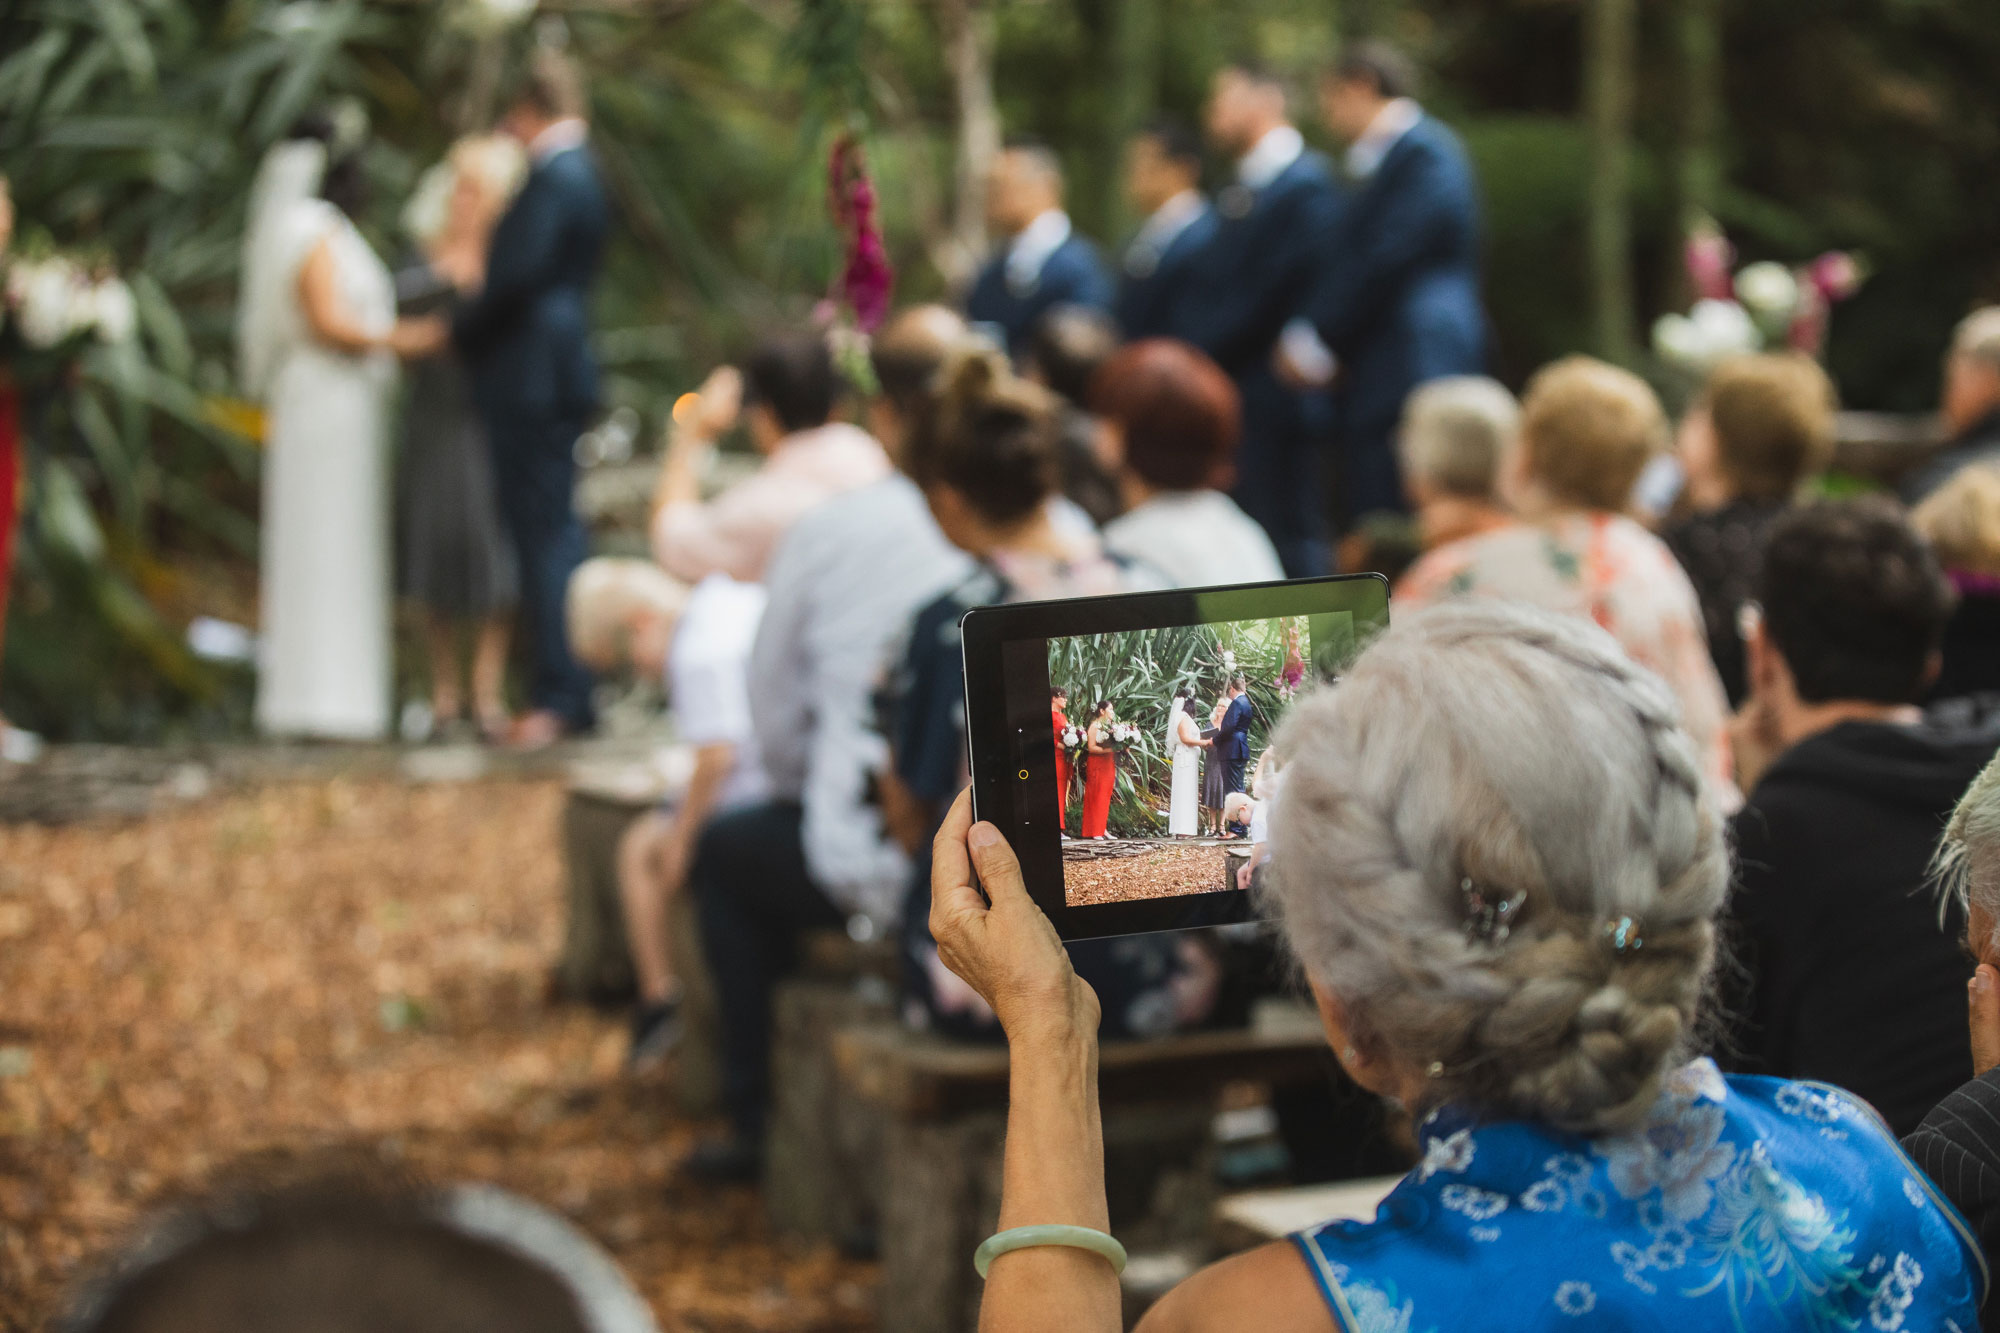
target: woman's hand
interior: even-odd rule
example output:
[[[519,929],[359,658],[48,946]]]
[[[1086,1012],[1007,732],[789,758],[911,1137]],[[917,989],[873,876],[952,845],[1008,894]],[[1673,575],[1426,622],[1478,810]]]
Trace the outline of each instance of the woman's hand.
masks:
[[[933,841],[931,931],[943,962],[981,996],[995,1012],[1010,1041],[1032,1034],[1095,1036],[1100,1014],[1095,993],[1076,975],[1052,923],[1027,894],[1017,859],[995,825],[972,822],[970,791],[959,795]],[[991,906],[972,880],[975,867]]]
[[[383,340],[383,346],[398,357],[405,360],[423,359],[440,353],[449,341],[449,328],[441,318],[433,315],[399,320]]]

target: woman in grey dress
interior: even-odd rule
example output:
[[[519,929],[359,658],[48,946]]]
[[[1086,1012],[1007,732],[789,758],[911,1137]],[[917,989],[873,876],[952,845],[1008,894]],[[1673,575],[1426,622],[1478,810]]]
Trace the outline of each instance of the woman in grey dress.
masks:
[[[470,630],[473,643],[470,679],[475,720],[487,739],[502,739],[511,725],[504,692],[509,626],[518,595],[518,563],[501,521],[486,433],[471,402],[465,370],[452,351],[410,363],[398,497],[401,593],[424,609],[434,728],[450,728],[463,719],[461,632]],[[422,243],[421,257],[396,276],[404,309],[443,310],[482,283],[489,235],[524,173],[523,153],[511,140],[495,136],[462,139],[413,200],[406,221]]]

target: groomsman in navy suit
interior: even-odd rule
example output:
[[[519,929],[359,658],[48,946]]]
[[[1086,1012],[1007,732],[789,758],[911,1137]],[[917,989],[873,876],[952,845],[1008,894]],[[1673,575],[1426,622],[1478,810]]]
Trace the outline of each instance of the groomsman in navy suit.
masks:
[[[1216,76],[1206,116],[1210,139],[1235,159],[1235,181],[1217,195],[1218,232],[1204,253],[1194,297],[1198,318],[1189,329],[1193,340],[1235,378],[1242,400],[1243,427],[1234,496],[1240,506],[1267,530],[1289,577],[1326,573],[1330,562],[1321,477],[1321,439],[1331,427],[1330,401],[1321,391],[1305,391],[1280,381],[1273,364],[1279,334],[1297,309],[1300,291],[1311,289],[1328,258],[1324,249],[1340,200],[1325,160],[1306,149],[1300,132],[1289,122],[1285,89],[1274,75],[1253,65],[1229,65]]]
[[[1476,182],[1460,139],[1413,100],[1414,72],[1400,54],[1375,42],[1356,44],[1321,82],[1321,111],[1330,130],[1349,145],[1343,162],[1349,196],[1326,246],[1329,261],[1299,307],[1300,323],[1288,327],[1282,346],[1282,372],[1296,383],[1322,383],[1338,368],[1334,460],[1337,516],[1343,527],[1372,511],[1407,509],[1393,442],[1405,399],[1417,385],[1438,378],[1483,371],[1486,323],[1480,299],[1480,230]]]
[[[586,554],[586,534],[573,506],[574,445],[599,403],[598,369],[590,344],[589,295],[610,226],[607,200],[589,149],[582,90],[567,62],[545,52],[528,78],[505,120],[505,129],[526,146],[532,169],[495,230],[482,290],[454,316],[454,339],[470,371],[473,396],[488,429],[502,514],[520,561],[522,608],[529,637],[531,668],[527,690],[531,710],[517,724],[514,741],[529,748],[592,726],[592,677],[574,659],[567,644],[565,607],[569,579]]]
[[[1127,196],[1145,220],[1124,251],[1114,315],[1128,340],[1168,336],[1192,342],[1193,322],[1200,314],[1193,281],[1197,265],[1218,231],[1218,219],[1199,189],[1203,162],[1200,142],[1190,130],[1176,122],[1161,119],[1132,138],[1127,155]]]
[[[1010,354],[1020,357],[1036,324],[1050,308],[1064,303],[1109,309],[1113,298],[1112,281],[1095,246],[1075,233],[1064,207],[1064,183],[1060,163],[1050,148],[1034,143],[1013,143],[996,156],[988,176],[986,205],[989,228],[1009,239],[981,271],[966,301],[967,321],[997,327]]]

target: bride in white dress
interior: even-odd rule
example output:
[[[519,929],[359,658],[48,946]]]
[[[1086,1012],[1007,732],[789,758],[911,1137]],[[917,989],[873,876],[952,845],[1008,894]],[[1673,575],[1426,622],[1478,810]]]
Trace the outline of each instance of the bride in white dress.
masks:
[[[1201,737],[1201,729],[1188,711],[1192,696],[1183,691],[1175,696],[1170,706],[1167,741],[1167,749],[1171,763],[1171,789],[1169,813],[1169,835],[1175,837],[1196,836],[1199,831],[1200,752],[1213,743]]]
[[[274,147],[264,160],[251,197],[237,335],[244,388],[267,406],[262,502],[259,673],[255,721],[266,734],[344,739],[379,738],[389,729],[392,686],[390,538],[385,416],[398,350],[410,355],[442,339],[442,328],[427,321],[397,322],[393,277],[342,210],[320,194],[328,171],[327,144],[315,138],[293,138]]]

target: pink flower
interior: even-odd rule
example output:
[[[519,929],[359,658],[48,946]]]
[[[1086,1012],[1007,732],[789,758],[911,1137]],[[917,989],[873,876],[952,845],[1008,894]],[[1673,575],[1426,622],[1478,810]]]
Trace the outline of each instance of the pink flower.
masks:
[[[857,324],[863,332],[873,332],[888,314],[894,278],[876,217],[877,198],[858,141],[846,134],[835,142],[829,160],[829,207],[836,225],[849,235],[845,264],[834,284],[834,293],[845,300],[854,312]]]

